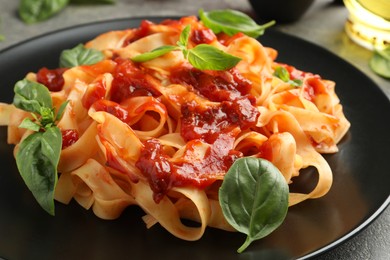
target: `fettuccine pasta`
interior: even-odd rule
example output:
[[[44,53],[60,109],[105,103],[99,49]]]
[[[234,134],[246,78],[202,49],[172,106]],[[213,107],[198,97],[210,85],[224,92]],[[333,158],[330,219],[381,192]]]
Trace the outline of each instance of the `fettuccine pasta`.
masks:
[[[338,152],[337,144],[348,131],[350,124],[345,117],[339,100],[335,92],[335,83],[312,73],[301,71],[293,66],[276,62],[277,50],[264,46],[257,40],[240,33],[230,37],[223,33],[215,34],[194,16],[173,20],[167,20],[158,24],[143,20],[139,28],[107,32],[86,43],[86,47],[102,51],[105,59],[95,64],[55,70],[64,79],[60,89],[54,90],[48,85],[55,109],[68,100],[63,116],[57,125],[63,133],[63,146],[58,167],[59,177],[55,192],[55,200],[67,204],[73,200],[103,219],[114,219],[119,217],[125,208],[134,205],[142,208],[146,214],[143,218],[148,228],[158,223],[175,236],[187,240],[198,240],[208,226],[231,231],[235,230],[225,220],[218,202],[218,190],[228,169],[236,159],[249,156],[267,159],[275,165],[283,175],[286,183],[291,184],[304,168],[314,167],[319,180],[310,192],[289,192],[289,206],[308,200],[318,198],[328,193],[332,183],[332,170],[321,154]],[[200,70],[193,67],[180,51],[172,51],[154,59],[143,62],[135,63],[131,58],[159,47],[176,44],[183,29],[186,25],[191,25],[189,48],[202,44],[209,44],[242,60],[234,67],[223,71]],[[21,110],[10,104],[0,103],[0,124],[8,127],[8,143],[15,145],[15,154],[23,139],[30,135],[31,131],[18,127],[24,118],[30,117],[30,113]],[[275,70],[280,67],[288,71],[292,80],[300,80],[302,86],[295,86],[275,76]],[[28,72],[27,79],[39,82],[40,73]],[[197,227],[184,225],[181,219],[188,219],[200,223]]]

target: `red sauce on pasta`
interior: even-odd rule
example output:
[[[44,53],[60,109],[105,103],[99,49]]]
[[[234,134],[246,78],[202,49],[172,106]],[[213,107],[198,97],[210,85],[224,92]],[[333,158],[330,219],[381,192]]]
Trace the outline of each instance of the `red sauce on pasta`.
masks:
[[[209,44],[215,40],[216,40],[216,37],[212,30],[208,29],[200,29],[196,30],[193,30],[191,36],[190,40],[194,43],[197,44]]]
[[[49,90],[49,91],[56,92],[62,90],[62,88],[64,84],[64,79],[62,75],[66,70],[66,68],[49,69],[45,67],[43,67],[38,71],[36,75],[37,77],[37,82],[38,82],[46,86]]]
[[[173,187],[191,185],[202,189],[210,185],[218,179],[222,178],[226,172],[237,158],[242,157],[241,153],[232,149],[234,137],[229,134],[221,134],[214,144],[208,147],[203,159],[195,159],[190,155],[196,152],[196,146],[202,145],[200,140],[191,141],[188,145],[184,155],[180,160],[171,162],[168,157],[164,152],[162,144],[157,139],[150,139],[143,142],[144,147],[141,151],[140,157],[136,165],[148,180],[151,188],[154,193],[154,200],[158,203],[169,190]]]
[[[111,100],[119,103],[124,100],[131,97],[136,96],[153,96],[151,95],[159,96],[160,94],[156,89],[152,82],[151,76],[146,73],[136,66],[131,60],[118,58],[115,60],[118,64],[113,74],[114,78],[112,83],[111,92]]]
[[[93,108],[97,111],[104,111],[115,116],[123,122],[128,123],[130,120],[129,114],[127,110],[115,102],[108,100],[99,100],[93,104]]]
[[[106,86],[104,81],[102,77],[101,79],[89,85],[89,86],[82,98],[82,103],[85,108],[89,109],[96,101],[104,99],[106,94]]]
[[[125,47],[131,43],[146,36],[150,34],[150,25],[154,24],[150,21],[146,20],[142,20],[140,26],[135,30],[133,34],[132,34],[124,41],[123,46],[124,47]]]
[[[172,83],[186,85],[198,92],[203,96],[210,100],[219,102],[227,100],[233,100],[241,96],[248,94],[251,88],[251,82],[243,77],[235,68],[228,71],[203,71],[196,69],[191,66],[184,66],[172,69],[170,79]]]
[[[182,116],[180,128],[182,137],[188,142],[186,150],[181,158],[172,162],[164,151],[162,144],[154,139],[145,141],[140,157],[136,165],[148,179],[157,200],[158,202],[171,187],[191,185],[200,188],[207,187],[217,180],[221,179],[236,159],[242,157],[242,153],[233,149],[234,141],[240,130],[255,127],[259,114],[258,110],[255,106],[256,99],[249,94],[251,83],[245,79],[234,69],[228,71],[208,72],[201,71],[188,66],[181,66],[171,71],[170,79],[173,83],[182,84],[193,90],[198,92],[207,99],[220,102],[207,106],[201,105],[193,101],[182,104],[181,111]],[[206,150],[201,160],[196,156],[190,155],[198,153],[199,146]]]
[[[78,132],[74,129],[66,129],[61,131],[62,133],[62,149],[64,149],[70,146],[76,142],[79,138]]]

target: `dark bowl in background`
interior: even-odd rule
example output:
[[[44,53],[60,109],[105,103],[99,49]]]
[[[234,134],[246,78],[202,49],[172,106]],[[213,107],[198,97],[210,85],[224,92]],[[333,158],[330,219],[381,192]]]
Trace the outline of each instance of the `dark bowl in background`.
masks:
[[[296,21],[300,19],[303,15],[309,8],[315,0],[249,0],[252,7],[260,20],[274,20],[280,23],[287,23]]]

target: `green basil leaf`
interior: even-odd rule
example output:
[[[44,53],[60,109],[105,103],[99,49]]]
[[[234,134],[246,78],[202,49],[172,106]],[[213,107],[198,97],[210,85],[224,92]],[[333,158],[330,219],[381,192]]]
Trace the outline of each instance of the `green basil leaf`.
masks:
[[[281,225],[287,213],[288,207],[289,188],[283,176],[280,172],[273,164],[266,160],[257,158],[245,157],[235,161],[225,176],[219,192],[219,201],[224,215],[227,221],[238,231],[247,234],[246,242],[237,250],[240,253],[244,251],[250,243],[266,236],[272,232]]]
[[[55,120],[54,110],[53,108],[43,107],[42,107],[40,111],[41,118],[40,119],[41,125],[46,128],[48,128],[52,126]]]
[[[60,62],[59,66],[63,68],[69,68],[78,66],[83,65],[91,65],[96,63],[104,59],[104,56],[102,52],[98,50],[89,48],[85,48],[84,44],[80,44],[75,47],[74,48],[62,51],[60,57]]]
[[[62,135],[60,129],[57,127],[52,127],[43,132],[37,132],[29,136],[23,140],[16,155],[16,161],[18,169],[24,181],[34,196],[37,201],[49,214],[54,215],[54,192],[58,177],[57,174],[57,168],[60,156],[62,141]]]
[[[390,47],[388,47],[382,50],[375,50],[373,55],[371,59],[370,60],[369,64],[372,70],[377,74],[385,78],[390,78]]]
[[[290,75],[286,68],[279,66],[280,67],[276,67],[274,72],[273,75],[279,78],[283,81],[290,84],[290,85],[294,87],[298,87],[302,86],[303,82],[302,80],[296,79],[292,80],[290,79]]]
[[[199,17],[206,27],[210,28],[214,33],[218,33],[223,32],[231,36],[239,32],[241,32],[251,37],[257,38],[264,33],[265,29],[275,24],[275,20],[262,25],[258,25],[252,18],[245,14],[239,11],[226,9],[227,10],[215,10],[208,12],[204,12],[202,8],[199,11]]]
[[[48,91],[47,87],[39,83],[27,80],[28,79],[24,79],[19,81],[15,84],[14,90],[15,94],[14,98],[13,103],[16,107],[22,109],[26,111],[33,112],[40,114],[42,107],[46,107],[51,108],[52,106],[52,101],[49,90]]]
[[[282,81],[287,82],[290,80],[290,76],[288,70],[283,67],[276,67],[274,72],[274,76],[275,76],[281,79]]]
[[[176,46],[166,45],[163,46],[162,46],[152,50],[153,51],[143,53],[135,56],[131,58],[132,61],[137,62],[145,62],[151,60],[152,60],[165,54],[177,49],[178,48]]]
[[[41,126],[35,122],[33,121],[29,118],[25,118],[21,123],[19,126],[19,128],[23,128],[31,130],[37,132],[40,130]]]
[[[187,25],[182,31],[180,35],[179,42],[178,41],[178,46],[186,48],[188,44],[189,37],[190,35],[191,29],[190,25]]]
[[[55,121],[59,121],[61,119],[67,105],[68,105],[69,101],[68,99],[67,101],[63,102],[59,108],[57,112],[57,114],[55,120]]]
[[[200,44],[193,48],[188,50],[188,59],[191,64],[196,68],[203,70],[226,70],[231,68],[235,66],[241,59],[235,56],[228,54],[217,48],[210,45],[204,44]]]
[[[303,82],[304,81],[297,79],[293,79],[295,80],[291,80],[289,81],[290,85],[295,86],[293,87],[298,87],[302,86]]]
[[[18,11],[21,18],[24,22],[30,24],[42,21],[47,19],[51,17],[59,12],[67,6],[70,0],[21,0]]]

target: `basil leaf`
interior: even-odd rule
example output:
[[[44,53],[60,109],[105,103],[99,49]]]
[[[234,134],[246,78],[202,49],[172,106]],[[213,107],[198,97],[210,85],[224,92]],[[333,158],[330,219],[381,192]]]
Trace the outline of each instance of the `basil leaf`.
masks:
[[[245,14],[239,11],[226,9],[227,10],[215,10],[208,12],[204,12],[202,8],[199,11],[199,17],[206,27],[210,28],[214,33],[218,33],[223,32],[231,36],[237,33],[241,32],[251,37],[257,38],[264,33],[265,29],[275,24],[275,21],[272,21],[263,25],[258,25],[252,18]]]
[[[179,42],[178,41],[178,46],[180,46],[186,48],[188,44],[189,37],[190,35],[191,29],[190,25],[187,25],[182,31],[180,35]]]
[[[279,78],[283,81],[286,82],[290,80],[290,76],[288,70],[283,67],[276,67],[274,72],[274,76],[278,77]]]
[[[386,78],[390,78],[390,47],[388,47],[382,50],[375,50],[373,55],[371,59],[370,60],[369,64],[372,70],[379,75]]]
[[[46,210],[49,214],[54,215],[54,192],[58,177],[57,174],[57,166],[59,161],[62,143],[62,137],[60,129],[57,127],[52,127],[43,132],[37,132],[29,136],[23,140],[16,155],[16,161],[18,169],[24,181],[42,208]]]
[[[266,160],[257,158],[245,157],[235,161],[225,176],[219,192],[219,201],[224,215],[227,221],[238,231],[247,234],[246,242],[237,250],[240,253],[244,251],[250,243],[255,240],[263,238],[275,230],[283,221],[287,213],[288,205],[289,188],[283,176],[280,172],[273,164]]]
[[[137,62],[145,62],[151,60],[152,60],[165,54],[177,49],[178,48],[176,46],[166,45],[163,46],[162,46],[152,50],[153,51],[143,53],[135,56],[131,58],[132,61]]]
[[[55,118],[54,113],[54,109],[52,108],[46,107],[42,107],[40,111],[41,118],[40,119],[41,125],[46,128],[50,128],[54,123]]]
[[[26,111],[33,112],[40,114],[42,107],[52,107],[52,101],[49,90],[48,91],[47,87],[39,83],[27,80],[28,79],[24,79],[19,81],[15,84],[14,90],[15,94],[14,98],[13,103],[16,107],[22,109]]]
[[[58,13],[68,5],[69,0],[21,0],[18,11],[21,18],[24,22],[30,24],[45,20]]]
[[[226,70],[231,68],[235,66],[241,59],[226,53],[219,49],[210,45],[204,44],[200,44],[191,49],[187,48],[188,41],[191,30],[190,26],[188,24],[182,31],[180,35],[179,41],[177,42],[177,46],[162,46],[151,51],[136,56],[130,59],[135,62],[143,62],[148,61],[161,56],[171,51],[176,50],[181,50],[184,56],[190,63],[193,67],[203,70]]]
[[[19,128],[23,128],[31,130],[37,132],[40,130],[41,126],[33,121],[29,118],[25,118],[21,123],[19,126]]]
[[[241,59],[235,56],[228,54],[217,48],[210,45],[204,44],[200,44],[193,48],[188,50],[188,59],[191,64],[196,68],[203,70],[226,70],[231,68],[235,66]]]
[[[289,84],[295,87],[299,87],[302,86],[303,82],[304,81],[297,79],[293,79],[295,80],[291,80],[290,79]]]
[[[80,44],[75,47],[74,48],[62,51],[60,57],[60,62],[59,66],[65,68],[69,68],[78,66],[83,65],[91,65],[96,63],[104,59],[104,56],[102,52],[98,50],[94,49],[87,48],[82,44]]]
[[[298,87],[302,86],[303,83],[302,80],[296,79],[292,80],[290,79],[290,75],[286,68],[279,66],[280,67],[276,67],[274,72],[273,75],[279,78],[283,81],[290,84],[290,85],[294,87]]]
[[[57,112],[57,114],[55,120],[55,121],[59,121],[61,118],[64,112],[66,107],[69,102],[69,100],[68,100],[64,102],[63,102],[59,108]]]

